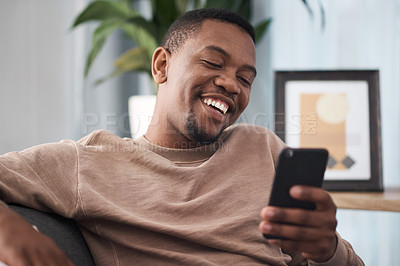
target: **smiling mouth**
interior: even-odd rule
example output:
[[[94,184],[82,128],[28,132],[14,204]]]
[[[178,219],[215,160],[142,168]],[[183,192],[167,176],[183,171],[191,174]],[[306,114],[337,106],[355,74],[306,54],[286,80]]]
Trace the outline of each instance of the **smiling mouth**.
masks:
[[[207,97],[202,99],[203,103],[204,103],[207,105],[212,107],[220,112],[220,113],[225,114],[226,114],[229,108],[229,105],[226,103],[220,100],[211,98],[209,97]]]

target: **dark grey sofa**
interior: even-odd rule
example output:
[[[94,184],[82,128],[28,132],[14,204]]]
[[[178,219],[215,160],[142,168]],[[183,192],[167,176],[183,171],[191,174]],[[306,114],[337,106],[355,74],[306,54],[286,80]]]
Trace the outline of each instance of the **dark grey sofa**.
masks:
[[[9,207],[18,213],[31,223],[37,227],[39,231],[52,238],[55,242],[66,254],[73,263],[78,266],[87,266],[95,265],[93,259],[86,243],[79,229],[73,220],[67,219],[55,214],[51,214],[42,212],[21,206],[9,204]]]

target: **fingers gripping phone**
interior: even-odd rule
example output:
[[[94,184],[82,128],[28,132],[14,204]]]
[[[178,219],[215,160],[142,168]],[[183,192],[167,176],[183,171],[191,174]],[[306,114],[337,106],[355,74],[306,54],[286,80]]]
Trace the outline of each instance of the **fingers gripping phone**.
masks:
[[[272,206],[296,208],[301,208],[311,210],[315,210],[315,204],[312,202],[297,200],[291,197],[289,193],[290,188],[295,185],[304,185],[317,187],[321,187],[323,182],[324,174],[327,165],[328,153],[327,149],[310,149],[300,148],[296,149],[290,148],[286,148],[280,152],[276,172],[270,197],[269,205]],[[270,235],[263,235],[267,238],[278,238]]]

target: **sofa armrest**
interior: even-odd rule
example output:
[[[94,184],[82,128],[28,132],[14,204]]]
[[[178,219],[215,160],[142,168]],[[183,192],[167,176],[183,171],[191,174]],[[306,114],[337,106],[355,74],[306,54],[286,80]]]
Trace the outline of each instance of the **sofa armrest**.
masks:
[[[86,243],[79,229],[74,221],[55,214],[51,214],[39,211],[29,208],[17,205],[9,204],[8,206],[23,217],[34,226],[36,226],[39,231],[53,239],[58,246],[64,251],[67,256],[74,264],[79,266],[82,265],[84,266],[95,265],[93,259]]]

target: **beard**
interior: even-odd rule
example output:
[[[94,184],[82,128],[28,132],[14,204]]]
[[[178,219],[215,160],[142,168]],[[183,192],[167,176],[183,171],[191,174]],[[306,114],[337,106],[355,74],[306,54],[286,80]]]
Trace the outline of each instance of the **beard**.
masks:
[[[195,117],[193,110],[190,110],[188,117],[187,116],[186,127],[187,133],[191,140],[201,145],[205,145],[213,143],[217,141],[221,134],[222,134],[223,130],[221,130],[216,134],[211,134],[207,131],[207,127],[206,129],[201,128],[201,127]],[[211,124],[208,126],[212,127],[215,126]]]

